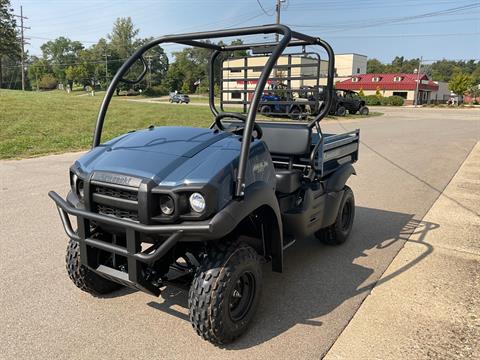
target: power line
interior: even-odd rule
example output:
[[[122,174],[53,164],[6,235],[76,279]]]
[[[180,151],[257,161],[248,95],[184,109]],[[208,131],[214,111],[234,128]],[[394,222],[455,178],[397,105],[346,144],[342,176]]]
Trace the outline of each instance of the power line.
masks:
[[[265,9],[261,3],[260,0],[256,0],[263,13],[268,16],[272,16],[274,14],[269,14]]]

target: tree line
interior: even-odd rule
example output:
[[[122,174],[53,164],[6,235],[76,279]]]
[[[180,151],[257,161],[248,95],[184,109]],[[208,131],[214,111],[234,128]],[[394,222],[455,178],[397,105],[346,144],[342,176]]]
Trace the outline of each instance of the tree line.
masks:
[[[117,19],[113,25],[112,31],[107,37],[88,47],[80,42],[63,37],[45,42],[41,47],[41,56],[27,56],[27,89],[48,89],[55,88],[60,84],[71,87],[75,84],[86,86],[105,88],[124,61],[139,47],[152,39],[138,37],[139,32],[129,17]],[[188,93],[207,91],[208,63],[211,50],[199,48],[188,48],[172,53],[170,60],[162,46],[155,46],[144,55],[150,66],[147,76],[139,86],[157,94],[163,94],[176,90]],[[18,29],[9,0],[0,0],[0,88],[20,88],[21,69],[19,62],[21,50]],[[426,72],[433,80],[448,81],[459,91],[465,87],[469,89],[480,82],[480,62],[473,60],[466,61],[440,60],[423,67],[421,72]],[[396,56],[391,63],[385,64],[376,59],[367,60],[367,73],[412,73],[419,67],[420,59],[406,59],[402,56]],[[135,78],[142,70],[141,64],[136,64],[129,72],[129,78]],[[248,54],[244,51],[238,51],[227,55],[242,56]],[[231,44],[239,44],[242,40],[235,40]],[[220,71],[219,67],[214,71]]]

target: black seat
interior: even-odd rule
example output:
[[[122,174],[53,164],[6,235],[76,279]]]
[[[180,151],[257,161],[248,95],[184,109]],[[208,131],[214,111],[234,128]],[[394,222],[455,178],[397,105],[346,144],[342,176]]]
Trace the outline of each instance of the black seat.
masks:
[[[269,123],[264,123],[260,122],[259,125],[261,126],[263,133],[262,139],[268,147],[271,154],[293,156],[308,155],[310,151],[312,129],[304,124]]]
[[[296,156],[301,157],[309,156],[311,141],[311,136],[312,132],[310,128],[303,124],[267,123],[260,123],[263,133],[262,139],[266,144],[274,159],[276,155],[292,159]],[[301,170],[288,168],[276,168],[276,191],[281,193],[288,194],[295,192],[300,187],[303,174]]]

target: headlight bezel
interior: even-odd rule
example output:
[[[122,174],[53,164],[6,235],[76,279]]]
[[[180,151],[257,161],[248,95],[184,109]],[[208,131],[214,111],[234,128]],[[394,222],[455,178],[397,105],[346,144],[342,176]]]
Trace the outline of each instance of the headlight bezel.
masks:
[[[153,200],[156,204],[155,208],[151,213],[150,219],[155,222],[166,223],[171,223],[180,220],[203,220],[208,218],[217,210],[217,189],[215,186],[208,184],[202,185],[190,184],[172,187],[156,186],[151,189]],[[171,196],[174,202],[175,209],[172,215],[165,215],[161,210],[159,205],[160,197],[166,195]],[[197,193],[202,195],[205,201],[205,206],[203,212],[197,212],[192,209],[189,199],[192,194]]]
[[[70,180],[71,190],[73,194],[77,197],[79,201],[83,203],[85,200],[85,195],[84,191],[85,187],[85,179],[76,168],[71,168],[70,171]]]

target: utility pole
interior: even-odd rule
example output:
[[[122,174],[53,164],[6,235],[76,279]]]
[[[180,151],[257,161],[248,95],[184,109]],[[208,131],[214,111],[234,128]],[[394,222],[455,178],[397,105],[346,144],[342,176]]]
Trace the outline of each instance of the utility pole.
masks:
[[[150,55],[147,56],[148,64],[148,73],[149,73],[147,86],[149,87],[147,88],[151,88],[152,84],[152,79],[151,66],[152,56]]]
[[[20,6],[20,15],[13,15],[16,17],[20,18],[21,28],[21,75],[22,87],[22,91],[25,91],[25,45],[30,43],[26,42],[29,38],[25,38],[24,34],[24,30],[29,29],[31,28],[29,27],[24,26],[24,19],[28,19],[29,18],[23,16],[23,8],[24,7]]]
[[[276,0],[276,24],[280,24],[280,17],[281,7],[281,3],[285,1],[286,0]],[[279,42],[279,34],[277,33],[275,34],[276,42]]]
[[[108,55],[106,49],[105,51],[105,80],[106,88],[108,85],[108,56],[111,56],[109,55]]]
[[[415,93],[415,98],[414,107],[417,107],[418,103],[419,88],[420,80],[420,74],[422,65],[423,57],[423,56],[420,58],[419,65],[417,72],[416,88]]]

